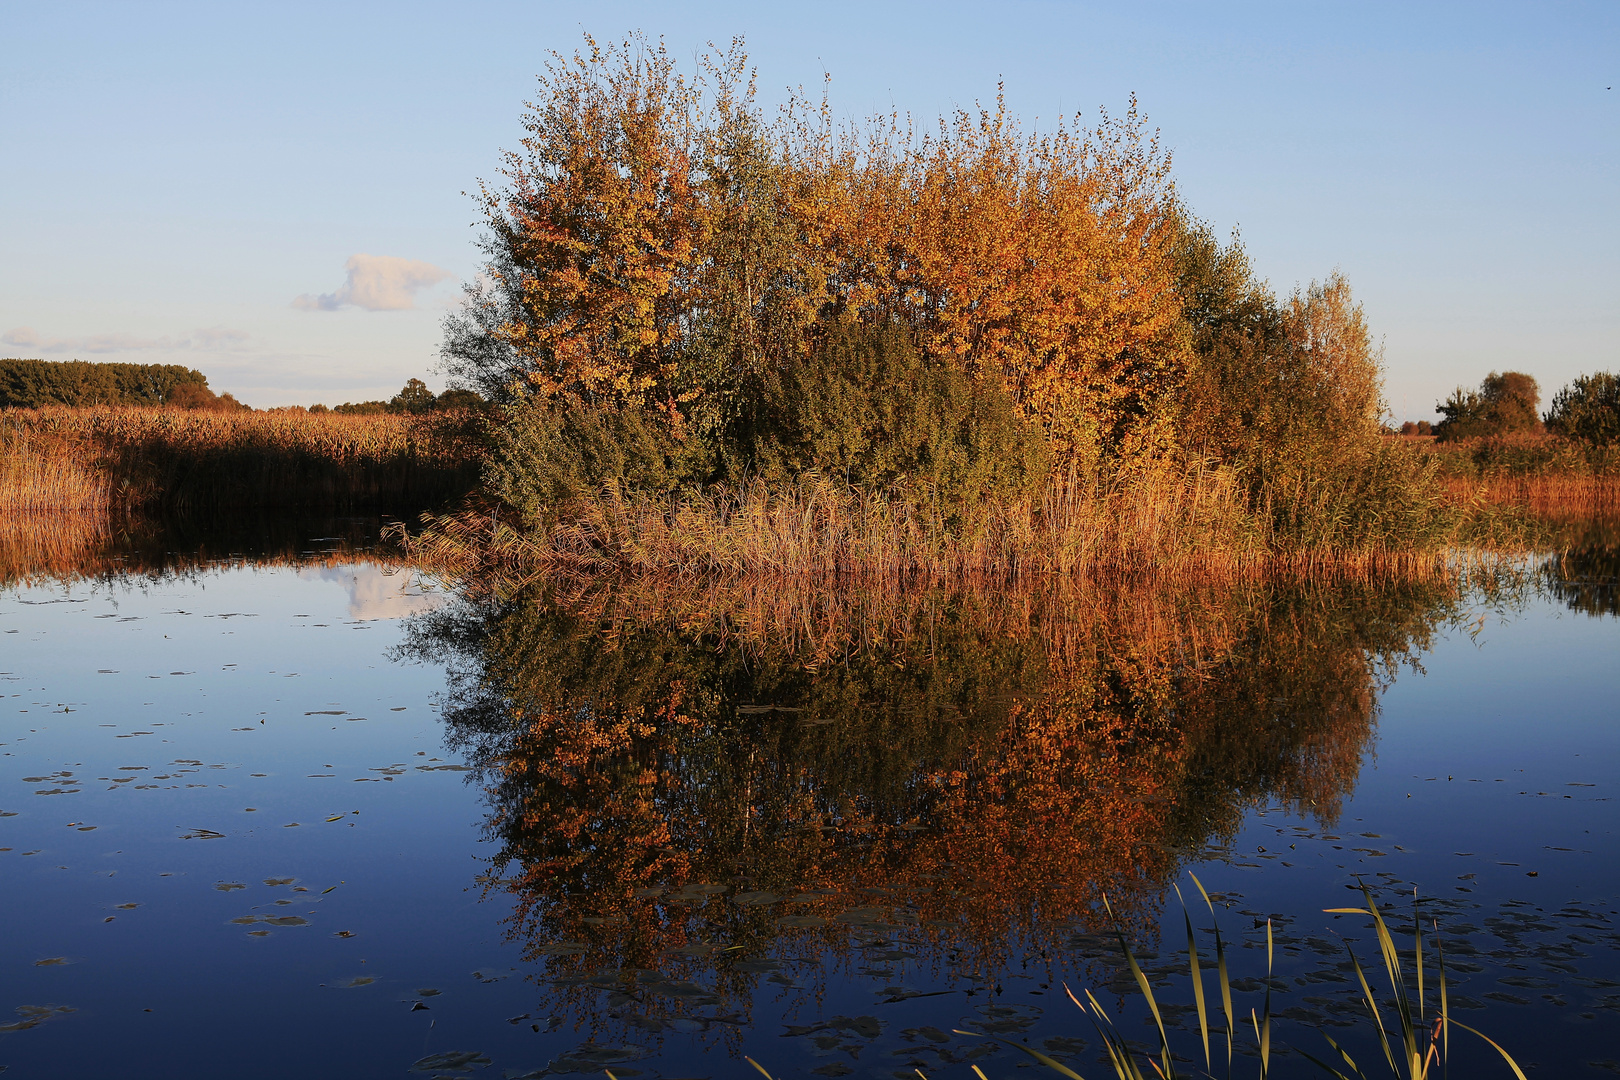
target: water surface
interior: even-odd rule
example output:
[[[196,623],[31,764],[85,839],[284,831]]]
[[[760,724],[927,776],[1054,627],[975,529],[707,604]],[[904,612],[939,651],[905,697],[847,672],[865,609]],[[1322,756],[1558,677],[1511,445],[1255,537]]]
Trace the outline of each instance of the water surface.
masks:
[[[1344,947],[1376,964],[1366,919],[1321,912],[1356,902],[1363,881],[1410,926],[1414,895],[1447,944],[1453,1008],[1548,1076],[1620,1070],[1620,811],[1620,631],[1601,553],[1565,556],[1562,575],[1469,592],[1443,582],[1172,590],[1106,587],[850,596],[781,589],[519,590],[492,597],[426,590],[367,555],[365,522],[316,525],[256,548],[237,537],[104,546],[85,574],[19,574],[0,599],[0,905],[6,916],[0,1062],[15,1076],[529,1075],[600,1072],[648,1078],[743,1075],[745,1053],[780,1075],[1005,1075],[1033,1064],[989,1035],[1038,1046],[1096,1077],[1099,1041],[1062,989],[1092,989],[1144,1046],[1156,1045],[1112,930],[1125,930],[1169,1010],[1177,1050],[1203,1060],[1187,981],[1179,885],[1202,933],[1220,920],[1244,1012],[1264,1001],[1266,920],[1276,936],[1275,1041],[1322,1052],[1321,1028],[1370,1061],[1369,1027]],[[1459,1075],[1506,1075],[1488,1051],[1456,1048]],[[1297,1055],[1282,1054],[1277,1075],[1316,1075]],[[1238,1038],[1239,1074],[1255,1075],[1251,1036]],[[1215,897],[1213,918],[1190,875]]]

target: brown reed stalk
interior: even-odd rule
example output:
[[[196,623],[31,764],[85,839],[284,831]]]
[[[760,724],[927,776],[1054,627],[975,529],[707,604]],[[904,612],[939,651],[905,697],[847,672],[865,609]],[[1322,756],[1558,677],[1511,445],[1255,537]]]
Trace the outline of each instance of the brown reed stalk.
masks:
[[[0,510],[121,510],[261,505],[340,506],[394,499],[434,502],[467,492],[475,482],[482,449],[472,423],[409,416],[195,411],[169,408],[116,407],[56,408],[0,412]]]
[[[1094,575],[1197,579],[1228,579],[1277,573],[1352,576],[1431,574],[1445,565],[1444,547],[1419,541],[1304,546],[1275,535],[1264,516],[1253,513],[1231,473],[1199,466],[1186,471],[1146,467],[1101,485],[1055,480],[1037,500],[992,506],[970,523],[946,520],[923,492],[879,492],[843,487],[813,474],[793,485],[750,484],[664,498],[629,494],[614,486],[568,504],[551,527],[526,530],[489,507],[429,518],[423,533],[396,535],[411,561],[452,573],[514,580],[543,575],[654,575],[664,578],[860,578],[880,581]]]

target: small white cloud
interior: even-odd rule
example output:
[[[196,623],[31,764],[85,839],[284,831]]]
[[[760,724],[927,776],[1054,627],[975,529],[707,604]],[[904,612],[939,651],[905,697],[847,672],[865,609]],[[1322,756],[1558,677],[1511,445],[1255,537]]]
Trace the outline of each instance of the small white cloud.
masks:
[[[348,305],[373,311],[411,309],[416,292],[433,286],[451,277],[450,273],[429,263],[396,257],[356,254],[346,262],[347,282],[335,292],[317,296],[305,294],[294,299],[293,306],[305,310],[336,311]]]
[[[237,347],[249,340],[246,332],[224,327],[201,328],[181,337],[147,338],[125,333],[113,333],[75,337],[44,337],[30,327],[17,327],[0,336],[0,344],[39,353],[99,354],[151,350],[185,351],[189,350],[218,351]]]

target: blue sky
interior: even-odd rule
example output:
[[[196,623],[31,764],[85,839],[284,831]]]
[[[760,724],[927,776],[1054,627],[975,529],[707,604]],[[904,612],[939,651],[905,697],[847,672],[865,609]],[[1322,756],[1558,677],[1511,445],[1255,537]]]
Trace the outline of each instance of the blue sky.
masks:
[[[1340,268],[1351,280],[1386,348],[1388,395],[1397,419],[1430,418],[1436,399],[1495,368],[1530,371],[1549,395],[1579,372],[1620,369],[1620,89],[1620,17],[1620,4],[1055,3],[794,5],[633,3],[283,4],[0,3],[0,355],[186,363],[255,406],[384,397],[416,374],[434,384],[441,320],[479,264],[471,190],[519,137],[519,116],[549,49],[572,51],[584,30],[605,38],[641,28],[684,57],[709,41],[745,34],[766,104],[830,71],[834,106],[848,118],[896,108],[925,118],[993,96],[1003,78],[1011,107],[1029,122],[1123,107],[1132,91],[1173,152],[1184,197],[1222,232],[1239,225],[1256,267],[1281,292]]]

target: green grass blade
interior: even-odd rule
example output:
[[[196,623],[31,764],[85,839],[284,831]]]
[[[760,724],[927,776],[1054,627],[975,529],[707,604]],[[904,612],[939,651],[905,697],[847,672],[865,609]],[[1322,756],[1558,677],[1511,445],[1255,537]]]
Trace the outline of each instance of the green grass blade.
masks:
[[[1153,995],[1151,985],[1129,946],[1119,925],[1118,920],[1114,918],[1116,934],[1133,976],[1149,1007],[1161,1037],[1161,1054],[1165,1065],[1164,1072],[1168,1079],[1176,1076],[1170,1054],[1167,1033],[1160,1010]],[[1105,908],[1113,919],[1113,914],[1105,896]]]
[[[1346,1051],[1329,1035],[1325,1031],[1321,1031],[1322,1036],[1328,1043],[1343,1059],[1357,1077],[1366,1080],[1365,1075]]]
[[[1210,1043],[1204,990],[1199,959],[1194,932],[1185,902],[1177,885],[1178,898],[1182,903],[1187,939],[1188,955],[1197,1013],[1206,1061],[1206,1071],[1211,1069]]]
[[[1056,1071],[1071,1080],[1085,1080],[1079,1074],[1067,1066],[1048,1055],[1025,1045],[995,1036],[979,1036],[988,1038],[1021,1051],[1040,1063]],[[953,1033],[965,1035],[977,1035],[977,1033],[962,1031],[953,1029]]]
[[[1481,1032],[1458,1021],[1451,1021],[1464,1030],[1474,1034],[1489,1044],[1498,1051],[1510,1066],[1518,1080],[1527,1080],[1525,1074],[1509,1053],[1493,1040]]]
[[[1271,983],[1274,965],[1274,946],[1272,925],[1269,918],[1266,925],[1267,935],[1267,986],[1264,1001],[1264,1020],[1260,1036],[1261,1072],[1262,1080],[1269,1074],[1269,1066],[1271,1031],[1271,1008],[1272,988]]]
[[[1338,1080],[1350,1080],[1350,1077],[1329,1065],[1302,1049],[1295,1048],[1302,1056],[1322,1070],[1338,1078]]]
[[[1369,911],[1373,917],[1381,951],[1399,1015],[1401,1035],[1408,1075],[1414,1080],[1419,1080],[1422,1072],[1422,1058],[1417,1042],[1417,1032],[1412,1021],[1411,1008],[1398,953],[1386,921],[1364,882],[1361,887]]]
[[[1418,1008],[1420,1021],[1426,1020],[1426,1011],[1424,959],[1422,941],[1421,918],[1419,911],[1418,892],[1414,887],[1414,926],[1416,975]]]
[[[1435,943],[1439,970],[1440,988],[1440,1010],[1442,1030],[1442,1058],[1446,1075],[1449,1076],[1449,1037],[1450,1023],[1448,993],[1443,954],[1443,942],[1436,927],[1437,934]]]
[[[1108,1051],[1117,1076],[1122,1080],[1145,1080],[1132,1055],[1129,1047],[1089,988],[1087,994],[1092,1022]]]
[[[1224,1016],[1226,1021],[1227,1055],[1227,1070],[1229,1079],[1232,1073],[1235,1031],[1235,1016],[1231,993],[1223,940],[1212,902],[1207,891],[1195,874],[1189,874],[1205,900],[1210,912],[1214,928],[1218,979],[1221,991]]]
[[[1398,1074],[1388,1036],[1375,1000],[1360,964],[1350,946],[1346,943],[1347,952],[1352,962],[1370,1012],[1378,1027],[1382,1046],[1392,1072]]]

